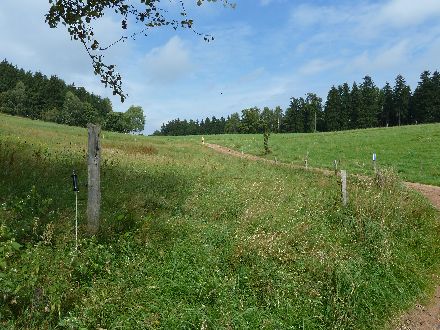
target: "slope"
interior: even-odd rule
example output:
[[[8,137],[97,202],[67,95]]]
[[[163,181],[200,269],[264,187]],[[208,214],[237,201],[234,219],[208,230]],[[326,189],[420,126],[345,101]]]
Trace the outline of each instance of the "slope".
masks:
[[[150,138],[103,132],[102,177],[103,210],[100,234],[88,239],[81,230],[78,254],[74,250],[73,219],[74,197],[70,184],[72,168],[76,168],[80,179],[80,228],[85,224],[86,176],[85,160],[86,130],[6,116],[0,116],[0,224],[1,228],[0,251],[0,323],[3,328],[130,328],[149,329],[202,328],[206,329],[247,328],[381,329],[394,316],[432,289],[431,275],[437,272],[440,256],[438,213],[424,199],[403,187],[392,172],[386,174],[381,182],[359,177],[349,183],[350,201],[346,208],[340,204],[338,180],[319,173],[232,158],[201,147],[199,141],[181,138]]]

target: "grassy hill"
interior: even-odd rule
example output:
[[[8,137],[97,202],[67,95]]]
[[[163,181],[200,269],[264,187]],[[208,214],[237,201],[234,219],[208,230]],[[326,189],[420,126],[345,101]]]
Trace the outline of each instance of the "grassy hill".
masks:
[[[432,289],[432,274],[438,271],[440,255],[439,214],[419,195],[405,189],[393,173],[387,171],[383,180],[352,178],[349,182],[349,205],[341,206],[338,179],[307,171],[283,168],[222,155],[202,146],[198,138],[142,137],[103,132],[102,217],[100,234],[88,239],[84,234],[86,202],[86,130],[0,115],[0,327],[8,329],[24,328],[187,329],[383,329],[393,317]],[[72,168],[79,174],[80,186],[79,198],[80,242],[78,253],[74,249],[74,193],[70,190]],[[252,141],[253,136],[234,137]]]
[[[302,165],[307,157],[309,166],[332,169],[334,160],[339,161],[339,168],[345,169],[352,173],[373,175],[372,154],[377,153],[377,166],[393,169],[403,180],[440,186],[440,124],[419,125],[346,131],[312,134],[271,134],[269,143],[272,153],[267,157],[271,159],[276,158],[281,161]],[[263,135],[236,135],[229,135],[207,136],[205,141],[222,145],[256,155],[261,155],[263,151]]]

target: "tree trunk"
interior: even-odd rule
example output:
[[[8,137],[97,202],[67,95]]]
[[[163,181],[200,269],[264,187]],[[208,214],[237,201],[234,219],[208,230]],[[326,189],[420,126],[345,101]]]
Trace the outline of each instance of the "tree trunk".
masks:
[[[88,124],[88,193],[87,216],[88,219],[87,226],[88,235],[92,235],[96,234],[99,228],[99,222],[101,198],[100,185],[100,160],[101,156],[100,135],[101,129],[99,125]]]

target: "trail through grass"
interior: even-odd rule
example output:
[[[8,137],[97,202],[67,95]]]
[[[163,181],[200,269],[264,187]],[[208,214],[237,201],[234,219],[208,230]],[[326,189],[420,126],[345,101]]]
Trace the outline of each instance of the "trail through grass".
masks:
[[[382,128],[324,133],[308,134],[271,134],[269,143],[272,153],[266,156],[263,155],[263,135],[218,135],[204,137],[208,143],[215,143],[248,153],[295,164],[304,165],[304,160],[307,159],[309,166],[332,169],[334,160],[338,161],[339,168],[346,169],[353,173],[373,175],[373,165],[372,154],[377,153],[377,167],[393,168],[402,180],[440,186],[440,124],[422,125]],[[191,137],[195,140],[199,138]]]
[[[431,275],[438,270],[440,251],[438,213],[426,201],[402,186],[393,172],[386,172],[385,180],[355,179],[349,182],[350,198],[348,207],[341,206],[338,179],[297,169],[277,167],[222,155],[201,146],[196,138],[151,138],[103,132],[102,190],[103,206],[101,231],[97,237],[87,239],[84,234],[86,190],[86,130],[10,117],[1,115],[0,128],[0,235],[0,325],[4,328],[38,328],[235,329],[381,329],[396,314],[432,289]],[[70,177],[73,167],[78,171],[80,182],[80,243],[78,255],[74,254],[73,216],[74,200]]]

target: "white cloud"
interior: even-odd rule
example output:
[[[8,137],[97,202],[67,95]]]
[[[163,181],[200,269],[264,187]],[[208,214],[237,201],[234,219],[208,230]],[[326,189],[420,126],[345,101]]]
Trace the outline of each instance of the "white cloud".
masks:
[[[436,18],[440,17],[440,1],[436,0],[393,0],[385,3],[380,9],[378,16],[378,20],[380,20],[386,24],[391,24],[397,27],[402,27],[420,24],[430,19]]]
[[[62,70],[75,65],[80,71],[83,66],[90,65],[82,49],[81,45],[70,41],[67,33],[63,27],[56,29],[50,29],[48,25],[44,22],[44,15],[48,8],[48,4],[41,1],[24,0],[19,2],[7,1],[3,3],[0,9],[0,15],[2,18],[0,21],[0,31],[8,31],[8,33],[2,33],[0,45],[0,53],[10,61],[29,70],[42,70],[47,74],[54,73],[61,75],[68,70]],[[20,19],[10,13],[20,13]]]
[[[49,6],[47,0],[3,0],[0,9],[0,30],[7,32],[0,34],[0,55],[25,70],[40,70],[47,75],[56,74],[68,82],[84,86],[89,90],[112,99],[114,108],[125,111],[131,104],[142,105],[147,118],[147,133],[157,130],[162,122],[179,117],[190,119],[225,116],[251,106],[286,106],[291,96],[302,96],[308,92],[315,92],[324,98],[331,85],[360,79],[369,73],[380,87],[382,79],[392,80],[398,72],[403,74],[414,88],[423,69],[435,70],[439,68],[440,32],[440,0],[372,0],[332,2],[319,0],[303,2],[283,0],[260,0],[253,2],[237,2],[236,10],[227,10],[215,4],[202,6],[190,5],[187,11],[197,19],[197,31],[214,35],[214,42],[207,43],[190,31],[178,30],[178,38],[172,29],[149,31],[148,36],[116,45],[106,53],[105,61],[116,65],[123,78],[123,86],[129,97],[123,105],[111,95],[111,90],[104,87],[93,73],[89,57],[79,43],[71,41],[64,27],[52,30],[44,22],[44,14]],[[106,16],[96,27],[97,36],[107,42],[117,39],[121,31],[119,23],[111,16]],[[172,10],[174,1],[164,1]]]
[[[401,40],[394,44],[388,45],[380,48],[374,52],[370,51],[365,51],[361,53],[345,63],[345,70],[350,72],[357,71],[361,71],[373,73],[382,70],[387,70],[398,69],[405,65],[408,65],[411,60],[411,54],[408,40]]]
[[[309,61],[304,65],[300,68],[299,72],[304,75],[311,75],[321,73],[327,70],[329,70],[339,65],[341,61],[337,60],[316,59],[312,59],[314,60]]]
[[[179,79],[188,76],[194,67],[191,62],[190,57],[190,52],[181,38],[177,36],[173,36],[164,46],[152,49],[148,54],[146,54],[143,60],[143,65],[146,70],[151,76],[149,77],[150,81],[165,83],[174,82]]]
[[[389,0],[378,3],[358,2],[351,2],[347,4],[337,4],[332,6],[324,5],[303,4],[293,8],[290,18],[290,23],[295,26],[306,28],[317,25],[330,27],[333,33],[335,28],[344,26],[347,30],[341,31],[344,35],[351,32],[358,37],[374,37],[388,29],[398,29],[420,25],[430,20],[440,18],[440,1],[436,0]]]

